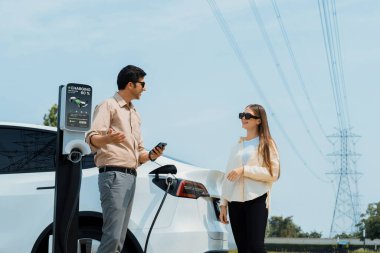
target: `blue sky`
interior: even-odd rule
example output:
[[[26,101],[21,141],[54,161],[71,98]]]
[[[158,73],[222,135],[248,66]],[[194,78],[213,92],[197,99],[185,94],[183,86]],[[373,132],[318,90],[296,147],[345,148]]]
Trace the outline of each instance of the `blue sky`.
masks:
[[[121,68],[129,64],[140,66],[146,71],[147,92],[135,103],[143,119],[143,131],[146,147],[150,148],[160,141],[168,142],[166,154],[202,167],[224,170],[230,148],[244,132],[236,115],[249,103],[259,103],[268,109],[271,131],[279,147],[282,165],[282,175],[280,181],[274,185],[271,215],[293,216],[294,222],[307,232],[315,230],[328,237],[332,216],[336,189],[334,184],[322,182],[332,180],[326,173],[336,169],[317,149],[307,132],[313,137],[324,155],[335,150],[318,125],[303,92],[287,50],[271,1],[256,0],[260,14],[291,91],[306,124],[305,128],[283,84],[260,31],[248,1],[216,1],[257,83],[253,84],[237,58],[206,1],[88,1],[19,1],[1,0],[0,5],[0,99],[0,120],[41,124],[43,116],[53,103],[57,102],[59,85],[73,82],[89,84],[94,88],[93,105],[114,94],[116,87],[116,76]],[[362,213],[369,203],[380,201],[379,171],[377,148],[380,103],[378,97],[380,87],[377,83],[380,53],[378,26],[380,22],[380,2],[375,0],[358,1],[336,1],[349,115],[353,132],[361,136],[356,145],[356,151],[362,155],[357,164],[358,172],[363,173],[358,183]],[[277,4],[307,89],[323,129],[328,135],[335,134],[338,126],[332,87],[330,83],[317,1],[279,0]],[[279,128],[284,129],[303,161],[297,155]],[[257,88],[262,89],[263,98]]]

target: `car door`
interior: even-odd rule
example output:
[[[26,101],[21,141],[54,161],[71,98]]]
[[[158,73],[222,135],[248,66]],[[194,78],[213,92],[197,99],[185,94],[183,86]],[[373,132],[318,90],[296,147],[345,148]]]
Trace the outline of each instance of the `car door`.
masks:
[[[0,239],[0,252],[30,252],[36,239],[46,226],[52,222],[53,218],[54,196],[56,135],[54,131],[16,126],[0,126]]]

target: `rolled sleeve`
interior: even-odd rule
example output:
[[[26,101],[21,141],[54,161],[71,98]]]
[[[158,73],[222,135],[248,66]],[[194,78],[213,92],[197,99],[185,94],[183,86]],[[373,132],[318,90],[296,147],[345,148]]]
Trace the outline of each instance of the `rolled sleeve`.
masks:
[[[85,140],[88,145],[89,145],[92,152],[93,153],[95,153],[98,149],[98,147],[94,146],[91,141],[91,137],[95,135],[98,135],[99,133],[95,131],[91,131],[87,133],[86,136]]]
[[[91,129],[86,135],[86,140],[85,138],[86,143],[91,147],[92,152],[96,152],[99,148],[95,146],[91,143],[91,137],[95,135],[105,135],[107,132],[110,126],[110,121],[112,110],[108,104],[108,103],[104,102],[95,107],[92,125]]]

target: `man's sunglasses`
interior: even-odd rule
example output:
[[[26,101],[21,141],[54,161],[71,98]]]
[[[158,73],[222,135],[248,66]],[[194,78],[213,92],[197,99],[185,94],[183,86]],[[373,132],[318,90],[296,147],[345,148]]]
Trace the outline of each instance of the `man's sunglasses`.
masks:
[[[138,81],[134,83],[140,83],[143,89],[145,86],[145,82],[142,82]]]
[[[243,117],[247,120],[252,119],[252,118],[255,119],[260,119],[260,117],[258,116],[252,115],[251,113],[247,113],[243,112],[241,113],[239,113],[239,119],[242,119]]]

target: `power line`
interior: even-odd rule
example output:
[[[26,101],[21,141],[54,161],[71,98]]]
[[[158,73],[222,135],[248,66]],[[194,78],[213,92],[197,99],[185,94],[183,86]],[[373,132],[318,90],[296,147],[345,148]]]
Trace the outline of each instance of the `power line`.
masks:
[[[301,121],[308,135],[314,146],[319,152],[322,157],[328,161],[325,155],[322,151],[315,139],[312,135],[308,126],[295,99],[285,75],[280,63],[268,34],[262,20],[261,16],[254,0],[250,0],[249,2],[254,16],[258,25],[259,25],[260,30],[271,56],[274,63],[281,79],[283,85],[284,85],[288,95],[289,96],[293,106],[297,113],[298,117]]]
[[[359,222],[359,207],[357,183],[359,174],[355,169],[356,162],[355,157],[360,156],[351,150],[354,143],[353,139],[359,136],[352,134],[351,130],[344,76],[341,52],[338,24],[337,20],[335,0],[318,0],[318,4],[322,29],[323,33],[327,60],[329,67],[330,80],[333,91],[339,126],[338,134],[331,136],[340,140],[340,150],[336,151],[330,155],[336,156],[340,163],[338,169],[331,174],[335,174],[338,180],[338,186],[335,200],[335,204],[332,221],[330,229],[330,237],[338,233],[354,232],[356,229],[355,225]]]
[[[338,100],[336,96],[336,93],[334,84],[335,80],[333,72],[333,65],[331,57],[328,57],[332,54],[331,51],[330,45],[332,44],[328,42],[330,36],[327,36],[328,32],[327,20],[326,13],[321,10],[321,3],[319,0],[318,3],[319,11],[320,15],[320,19],[323,32],[324,43],[325,47],[326,55],[327,60],[329,69],[330,82],[332,86],[335,105],[338,121],[339,127],[341,130],[343,126],[340,115],[340,108],[338,104]]]
[[[311,100],[308,92],[302,75],[294,54],[288,35],[281,17],[280,12],[275,0],[272,0],[272,5],[276,14],[276,17],[278,22],[281,29],[282,35],[285,41],[285,43],[291,58],[292,64],[297,74],[298,79],[300,84],[301,84],[302,90],[305,96],[313,115],[315,120],[316,120],[319,127],[319,128],[323,134],[323,136],[327,136],[327,135],[319,119],[318,114],[317,114],[314,106]]]
[[[332,7],[333,11],[334,25],[335,29],[334,30],[336,38],[338,56],[338,60],[341,80],[341,87],[343,95],[345,110],[347,112],[346,116],[347,118],[348,128],[352,127],[351,126],[350,123],[350,119],[348,107],[348,101],[346,89],[344,73],[342,60],[341,51],[341,46],[339,32],[339,27],[337,18],[337,14],[335,1],[336,0],[332,1]]]
[[[318,0],[318,2],[320,17],[323,33],[325,47],[327,59],[329,67],[330,77],[330,81],[332,86],[337,114],[338,121],[340,129],[346,129],[350,128],[350,122],[347,103],[348,105],[345,86],[342,63],[341,56],[341,51],[339,33],[337,25],[335,3],[330,5],[328,1],[324,1]],[[329,13],[334,13],[332,18]]]
[[[248,77],[250,81],[255,87],[266,105],[268,110],[278,125],[280,130],[293,150],[304,166],[308,169],[311,174],[322,182],[329,183],[329,182],[319,176],[311,169],[306,161],[302,157],[289,136],[275,115],[265,95],[252,72],[247,62],[242,53],[238,44],[235,39],[226,22],[219,8],[214,0],[207,0],[212,12],[218,23],[225,36],[233,50],[238,60],[242,66]]]

